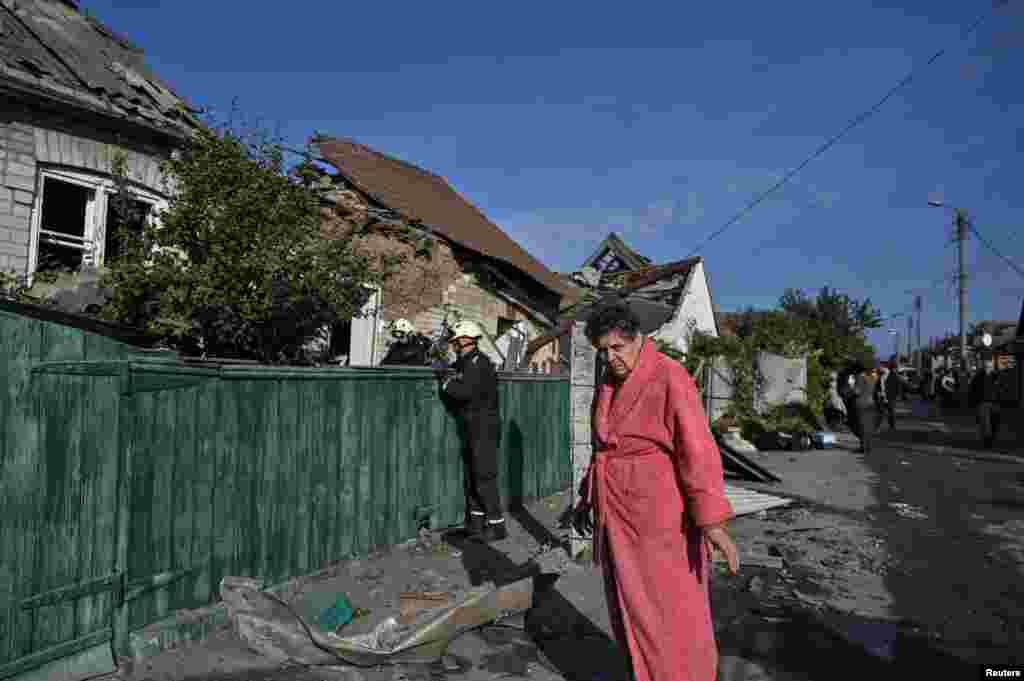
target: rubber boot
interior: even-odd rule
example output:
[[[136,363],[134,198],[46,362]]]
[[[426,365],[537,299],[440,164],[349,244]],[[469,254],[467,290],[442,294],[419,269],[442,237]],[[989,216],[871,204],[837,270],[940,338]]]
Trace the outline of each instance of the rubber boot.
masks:
[[[485,542],[489,543],[503,540],[507,538],[507,532],[506,523],[504,521],[497,523],[488,522],[486,527],[481,535],[481,539]]]

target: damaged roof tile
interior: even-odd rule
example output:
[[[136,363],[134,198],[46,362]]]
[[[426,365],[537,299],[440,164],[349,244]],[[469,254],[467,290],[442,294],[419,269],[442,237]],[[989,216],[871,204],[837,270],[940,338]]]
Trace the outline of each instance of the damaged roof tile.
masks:
[[[78,11],[76,4],[60,0],[0,0],[0,82],[7,80],[45,90],[51,85],[54,92],[73,95],[81,105],[94,110],[99,106],[115,118],[131,119],[178,137],[184,137],[197,127],[196,110],[145,67],[142,51],[92,17],[87,17]]]
[[[520,246],[478,209],[453,189],[445,179],[414,165],[388,156],[348,139],[325,138],[318,140],[319,154],[355,187],[381,204],[409,218],[421,221],[446,238],[469,249],[512,265],[560,297],[568,293],[560,278]]]

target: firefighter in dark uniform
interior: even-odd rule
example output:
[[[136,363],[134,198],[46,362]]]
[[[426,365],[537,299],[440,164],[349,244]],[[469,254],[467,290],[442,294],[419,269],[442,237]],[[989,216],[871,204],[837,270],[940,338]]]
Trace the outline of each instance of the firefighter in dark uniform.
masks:
[[[505,539],[507,532],[499,495],[497,476],[497,454],[499,427],[497,408],[497,376],[495,366],[488,357],[479,350],[478,343],[483,334],[479,326],[473,321],[461,321],[453,327],[450,343],[458,358],[452,367],[454,373],[443,378],[441,389],[443,394],[453,403],[463,434],[464,489],[466,504],[466,533],[468,537],[489,542]]]
[[[381,362],[382,366],[402,365],[407,366],[427,366],[429,362],[430,341],[424,336],[416,332],[414,325],[406,319],[398,319],[392,324],[391,333],[396,340],[390,347],[385,357]]]

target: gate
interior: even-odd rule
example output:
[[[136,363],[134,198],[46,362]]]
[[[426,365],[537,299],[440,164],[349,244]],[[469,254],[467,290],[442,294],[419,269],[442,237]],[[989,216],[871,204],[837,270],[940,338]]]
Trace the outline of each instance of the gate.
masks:
[[[119,570],[116,539],[119,518],[118,497],[123,478],[118,453],[119,416],[117,378],[84,375],[34,376],[31,367],[40,360],[70,360],[89,367],[83,360],[122,355],[127,347],[102,337],[0,310],[0,373],[5,379],[0,395],[0,678],[67,680],[113,671],[111,616],[121,594],[123,572]]]

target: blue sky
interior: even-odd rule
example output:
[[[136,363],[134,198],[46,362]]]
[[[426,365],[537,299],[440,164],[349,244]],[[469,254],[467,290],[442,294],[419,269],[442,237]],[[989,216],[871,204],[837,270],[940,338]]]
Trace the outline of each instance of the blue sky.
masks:
[[[949,278],[956,264],[949,214],[926,203],[934,195],[970,211],[981,234],[1024,268],[1024,90],[1018,84],[1024,61],[1024,2],[1012,0],[967,41],[960,38],[966,26],[990,5],[981,2],[884,1],[737,3],[455,3],[334,3],[297,0],[287,3],[86,0],[82,6],[141,46],[155,71],[193,103],[227,114],[235,98],[246,117],[279,129],[297,147],[315,131],[347,137],[439,173],[548,267],[561,272],[575,270],[609,231],[615,230],[634,248],[659,263],[686,257],[758,192],[764,190],[940,47],[949,50],[871,119],[799,174],[791,184],[702,249],[716,304],[724,310],[772,306],[786,287],[815,291],[826,283],[857,298],[869,298],[887,314],[908,312],[915,294],[924,295],[923,337],[957,330],[956,295]],[[969,319],[1018,319],[1024,294],[1024,280],[973,239],[967,246]],[[871,334],[876,346],[888,354],[894,342],[884,329]]]

